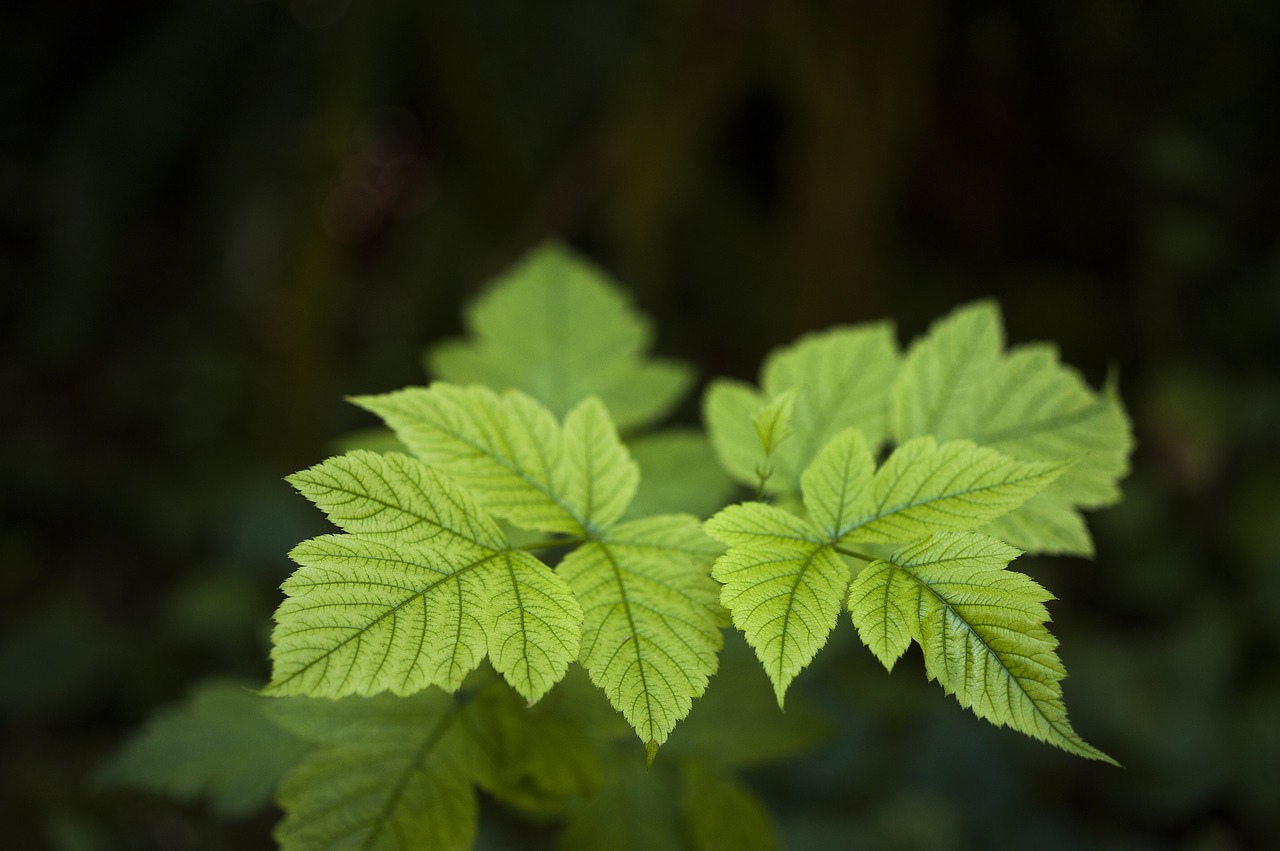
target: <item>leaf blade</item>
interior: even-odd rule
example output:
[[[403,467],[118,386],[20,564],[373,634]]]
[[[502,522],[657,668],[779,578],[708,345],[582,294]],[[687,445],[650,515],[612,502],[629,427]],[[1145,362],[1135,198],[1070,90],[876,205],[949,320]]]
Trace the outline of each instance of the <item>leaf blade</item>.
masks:
[[[913,343],[894,386],[891,407],[894,435],[900,442],[930,433],[941,440],[966,438],[1024,461],[1052,461],[1073,458],[1079,462],[1036,498],[987,527],[987,531],[1028,551],[1092,555],[1092,541],[1079,511],[1109,506],[1119,498],[1118,480],[1126,474],[1133,445],[1132,426],[1112,384],[1099,393],[1091,389],[1075,371],[1060,363],[1055,348],[1044,344],[1023,345],[1004,353],[1004,333],[998,308],[993,302],[979,302],[961,307],[934,324],[926,335]]]
[[[482,383],[497,391],[520,390],[539,400],[560,418],[587,396],[599,396],[622,429],[646,425],[667,414],[687,390],[692,380],[692,369],[679,361],[646,357],[653,333],[647,316],[634,309],[620,287],[603,271],[565,247],[550,242],[535,249],[491,283],[486,293],[469,307],[465,319],[470,337],[437,345],[426,353],[426,366],[433,375],[459,384]]]
[[[284,778],[277,797],[285,815],[275,831],[283,851],[309,851],[322,848],[392,849],[402,851],[420,848],[468,848],[474,839],[478,809],[456,713],[447,698],[438,693],[426,692],[409,698],[350,699],[334,703],[313,700],[292,708],[292,714],[330,715],[332,719],[306,718],[299,731],[325,726],[335,734],[323,736],[307,759]]]
[[[329,460],[291,479],[348,534],[322,536],[299,544],[290,554],[299,567],[282,585],[286,597],[277,610],[272,638],[272,680],[262,691],[275,696],[297,694],[336,698],[351,694],[372,695],[386,690],[404,696],[434,685],[452,692],[487,654],[510,684],[528,700],[536,700],[561,678],[577,653],[581,610],[563,581],[529,554],[512,550],[489,514],[449,477],[406,455],[359,452]]]
[[[906,543],[936,531],[973,529],[1018,507],[1053,482],[1071,464],[1060,462],[1021,462],[961,439],[940,444],[931,437],[920,437],[899,446],[879,470],[839,531],[841,542]]]
[[[1053,596],[1030,578],[1005,568],[1020,552],[998,540],[977,533],[951,532],[935,534],[868,568],[881,574],[891,571],[902,584],[892,603],[893,611],[870,616],[861,596],[877,579],[855,580],[849,606],[862,638],[879,658],[878,618],[901,618],[898,627],[923,647],[927,674],[978,716],[998,726],[1010,726],[1020,732],[1080,756],[1115,763],[1112,759],[1083,740],[1071,727],[1062,698],[1061,681],[1067,674],[1055,651],[1057,643],[1044,624],[1050,618],[1044,603]],[[888,649],[896,650],[901,643],[900,634]]]
[[[660,746],[706,688],[709,677],[715,672],[722,639],[715,617],[716,588],[707,571],[718,548],[702,532],[697,519],[690,516],[662,515],[621,524],[609,530],[601,539],[589,541],[565,557],[558,570],[575,593],[583,609],[581,662],[595,682],[651,749]]]
[[[495,669],[530,703],[536,702],[562,678],[570,662],[576,659],[579,651],[582,610],[572,591],[560,576],[530,554],[518,551],[506,551],[496,562],[498,569],[486,577],[490,591],[487,604],[490,619],[487,624],[488,654]]]

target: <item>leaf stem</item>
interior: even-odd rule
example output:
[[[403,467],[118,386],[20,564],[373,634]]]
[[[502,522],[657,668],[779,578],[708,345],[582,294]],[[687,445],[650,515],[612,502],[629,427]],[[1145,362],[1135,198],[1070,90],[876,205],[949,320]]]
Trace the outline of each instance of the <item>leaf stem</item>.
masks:
[[[838,546],[833,546],[833,549],[840,554],[868,562],[883,560],[882,557],[875,556],[852,550]]]
[[[574,546],[584,543],[585,539],[573,537],[566,537],[566,538],[537,541],[519,545],[513,548],[525,551],[532,551],[564,546]]]

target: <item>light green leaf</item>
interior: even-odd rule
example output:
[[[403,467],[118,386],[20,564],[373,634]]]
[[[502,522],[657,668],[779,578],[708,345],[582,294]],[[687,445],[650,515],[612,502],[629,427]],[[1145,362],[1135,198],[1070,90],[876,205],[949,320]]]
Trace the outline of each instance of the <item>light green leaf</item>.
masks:
[[[702,531],[698,519],[685,515],[666,515],[622,523],[567,555],[557,570],[580,600],[584,616],[580,659],[592,678],[651,750],[664,742],[678,721],[687,715],[694,698],[702,695],[715,668],[722,639],[717,623],[715,605],[717,589],[707,571],[719,549]]]
[[[793,490],[799,483],[800,474],[833,436],[846,428],[856,427],[865,435],[870,446],[877,447],[884,439],[888,429],[887,404],[900,359],[892,323],[874,322],[832,328],[804,335],[790,345],[773,351],[766,357],[761,373],[761,388],[772,399],[792,388],[802,388],[791,420],[795,435],[791,446],[781,449],[780,471],[785,461]]]
[[[301,566],[282,586],[288,598],[277,609],[272,651],[273,678],[263,692],[274,695],[302,694],[329,697],[390,691],[404,696],[434,685],[453,691],[488,653],[496,668],[528,701],[536,700],[561,678],[577,651],[581,609],[563,580],[529,553],[509,549],[492,519],[458,485],[421,462],[400,454],[380,455],[360,451],[331,459],[289,479],[349,535],[325,535],[298,545],[290,555]]]
[[[573,473],[569,480],[565,500],[585,528],[591,531],[609,527],[621,517],[627,508],[638,486],[639,468],[621,443],[608,411],[597,397],[588,397],[571,410],[564,420],[563,436],[565,454]]]
[[[242,817],[267,806],[281,777],[303,757],[310,745],[283,729],[264,712],[264,704],[273,703],[242,685],[212,680],[197,686],[180,706],[165,709],[153,716],[142,730],[133,736],[98,775],[98,781],[106,786],[132,788],[186,800],[207,799],[215,813],[229,817]]]
[[[775,473],[765,488],[774,493],[798,493],[801,474],[831,438],[850,426],[860,429],[874,449],[886,436],[888,398],[900,361],[891,324],[872,323],[839,327],[804,336],[791,345],[771,352],[761,371],[761,391],[741,382],[720,380],[710,383],[704,401],[704,417],[710,438],[726,471],[742,484],[755,487],[761,457],[760,438],[751,422],[758,412],[790,391],[796,393],[790,419],[791,436],[777,447],[770,462]]]
[[[705,518],[731,499],[735,486],[718,464],[707,439],[699,430],[675,428],[644,435],[629,442],[628,447],[641,472],[640,484],[625,516],[635,518],[664,513],[686,513]]]
[[[563,579],[531,554],[519,551],[506,551],[497,556],[483,575],[489,592],[488,654],[493,666],[515,690],[531,702],[537,701],[563,677],[569,662],[575,659],[578,653],[582,616],[581,608]]]
[[[406,698],[382,697],[338,701],[299,701],[273,714],[299,734],[313,736],[318,745],[303,763],[285,777],[277,797],[286,814],[275,833],[283,851],[311,851],[315,849],[365,849],[372,851],[414,851],[427,848],[470,849],[476,831],[477,808],[465,732],[449,699],[438,692],[425,692]]]
[[[715,379],[709,383],[703,398],[703,418],[716,456],[725,471],[738,483],[754,487],[758,484],[758,474],[764,455],[754,421],[758,412],[769,404],[768,400],[752,386],[739,381],[727,379]]]
[[[383,418],[420,459],[444,470],[493,513],[525,528],[580,537],[609,525],[622,514],[638,483],[638,469],[628,456],[598,399],[585,399],[568,415],[563,431],[547,409],[528,395],[513,391],[500,395],[482,386],[461,387],[439,382],[428,388],[408,388],[389,394],[356,398],[352,401]]]
[[[792,387],[777,396],[762,408],[755,412],[752,419],[763,451],[766,458],[774,453],[782,442],[792,434],[791,420],[793,416],[796,396],[800,388]]]
[[[363,450],[355,450],[287,477],[288,481],[305,497],[323,511],[328,519],[345,532],[368,536],[387,536],[396,542],[413,543],[435,542],[446,547],[467,546],[489,551],[502,548],[505,542],[499,527],[485,512],[475,510],[472,502],[450,482],[420,462],[400,453],[379,454]]]
[[[811,519],[830,540],[837,540],[857,521],[858,511],[875,472],[875,459],[862,432],[851,428],[840,433],[830,441],[802,476],[804,503]]]
[[[1019,506],[1051,484],[1071,462],[1021,462],[961,439],[940,444],[931,437],[920,437],[900,445],[877,472],[852,509],[842,507],[840,516],[848,519],[835,531],[843,542],[863,541],[889,543],[907,543],[936,531],[974,529]],[[810,474],[813,481],[839,480],[838,470],[828,475]],[[862,480],[862,467],[854,465],[849,474]],[[827,483],[818,498],[831,492]],[[842,454],[832,454],[830,460],[842,460]]]
[[[862,638],[888,668],[906,647],[902,635],[909,634],[923,649],[927,674],[975,714],[999,726],[1007,726],[1081,756],[1108,761],[1112,759],[1080,739],[1068,722],[1059,682],[1067,675],[1055,651],[1057,642],[1044,625],[1050,617],[1043,603],[1053,596],[1027,576],[1004,569],[1019,551],[982,534],[949,532],[933,535],[899,552],[891,559],[871,563],[853,583],[849,600],[850,612]]]
[[[758,545],[771,545],[779,541],[795,544],[823,543],[822,533],[804,519],[774,506],[759,502],[749,502],[729,506],[723,509],[708,521],[705,526],[707,533],[731,547]]]
[[[732,614],[734,623],[743,632],[771,680],[780,707],[789,684],[825,644],[835,624],[850,578],[848,567],[832,547],[823,542],[821,533],[800,519],[774,507],[756,503],[728,507],[706,523],[707,533],[733,546],[714,563],[712,574],[722,585],[721,602]]]
[[[874,561],[862,570],[854,580],[849,593],[848,608],[863,642],[881,662],[890,671],[908,648],[916,632],[912,626],[919,618],[915,585],[892,563],[885,561]]]
[[[910,347],[894,383],[890,403],[891,432],[899,443],[916,436],[933,435],[939,439],[970,438],[981,426],[980,414],[987,401],[994,398],[990,380],[999,363],[1004,343],[1004,334],[998,306],[993,301],[978,301],[960,308],[934,323],[926,336],[917,339]]]
[[[694,851],[770,851],[779,847],[777,839],[762,801],[736,778],[698,760],[688,760],[681,765],[681,804]]]
[[[936,323],[910,350],[892,393],[893,432],[900,441],[929,433],[941,440],[964,437],[1024,461],[1079,460],[1043,493],[986,528],[989,532],[1029,551],[1092,555],[1092,543],[1079,510],[1101,508],[1119,499],[1118,481],[1126,472],[1133,443],[1131,425],[1113,387],[1098,393],[1089,388],[1076,372],[1060,363],[1055,348],[1044,344],[1025,345],[1002,354],[1004,336],[998,309],[992,302],[981,302],[961,308]]]
[[[654,422],[669,412],[689,388],[693,372],[681,362],[646,357],[653,334],[647,317],[633,309],[619,286],[602,271],[561,245],[547,244],[531,252],[520,263],[494,281],[490,290],[470,307],[465,318],[471,338],[438,344],[427,353],[427,368],[433,375],[458,384],[480,383],[499,391],[516,388],[539,400],[560,418],[590,394],[600,397],[621,429]]]

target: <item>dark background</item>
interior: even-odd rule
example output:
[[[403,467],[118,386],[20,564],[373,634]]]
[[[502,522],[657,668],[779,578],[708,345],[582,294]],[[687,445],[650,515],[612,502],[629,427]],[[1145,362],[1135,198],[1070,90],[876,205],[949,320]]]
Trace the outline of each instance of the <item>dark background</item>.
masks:
[[[834,711],[835,741],[819,753],[750,776],[791,848],[1263,849],[1280,833],[1280,372],[1280,5],[1263,2],[704,2],[219,2],[28,3],[0,14],[0,708],[6,720],[0,786],[7,848],[86,849],[266,847],[273,816],[222,824],[201,808],[95,789],[86,779],[149,713],[210,673],[264,679],[268,628],[291,545],[322,525],[280,478],[329,454],[334,436],[367,423],[341,396],[421,382],[421,346],[459,330],[459,308],[489,277],[546,236],[560,236],[614,272],[659,323],[659,352],[695,361],[702,375],[752,376],[762,353],[807,329],[892,315],[906,340],[952,306],[983,294],[1001,299],[1013,342],[1052,338],[1095,385],[1115,366],[1140,440],[1123,505],[1096,516],[1097,561],[1044,559],[1024,566],[1062,599],[1053,608],[1075,728],[1127,768],[1085,762],[977,721],[921,678],[918,656],[887,678],[844,625],[805,681]]]

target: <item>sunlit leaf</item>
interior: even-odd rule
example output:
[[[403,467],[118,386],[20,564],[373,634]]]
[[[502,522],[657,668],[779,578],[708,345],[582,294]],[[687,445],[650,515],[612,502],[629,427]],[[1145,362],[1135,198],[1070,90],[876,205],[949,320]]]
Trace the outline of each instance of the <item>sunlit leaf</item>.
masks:
[[[616,431],[599,401],[588,397],[569,412],[562,429],[548,409],[526,394],[511,391],[501,395],[482,386],[462,387],[437,382],[428,388],[408,388],[386,395],[359,397],[353,401],[383,418],[422,461],[445,471],[492,513],[526,528],[579,536],[610,525],[622,515],[638,483],[638,470],[617,437]]]
[[[581,661],[595,682],[653,752],[706,689],[709,678],[715,671],[722,640],[716,617],[717,588],[708,575],[709,565],[720,549],[702,532],[699,520],[687,515],[666,515],[625,522],[609,530],[601,539],[588,542],[565,557],[558,570],[579,598],[583,613]]]
[[[287,597],[278,609],[273,637],[273,677],[265,692],[333,697],[387,691],[408,695],[434,684],[453,691],[488,653],[495,666],[519,692],[534,701],[562,677],[569,662],[577,655],[581,609],[563,580],[529,553],[508,548],[496,524],[459,486],[419,461],[400,454],[379,455],[359,451],[332,459],[290,478],[293,484],[349,534],[323,536],[299,544],[290,555],[301,567],[282,585]]]
[[[1053,596],[1027,576],[1005,569],[1019,551],[981,533],[936,533],[884,560],[871,563],[851,584],[849,610],[864,642],[889,668],[905,649],[908,636],[922,646],[927,674],[975,714],[999,726],[1005,725],[1083,757],[1111,761],[1106,755],[1084,742],[1068,723],[1060,682],[1067,675],[1055,651],[1057,642],[1044,625],[1050,619],[1044,603]]]

